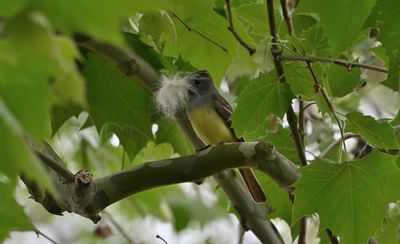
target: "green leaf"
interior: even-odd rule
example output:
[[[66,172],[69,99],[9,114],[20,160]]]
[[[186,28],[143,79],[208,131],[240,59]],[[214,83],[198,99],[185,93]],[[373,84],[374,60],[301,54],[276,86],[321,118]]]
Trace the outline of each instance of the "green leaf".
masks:
[[[226,216],[226,211],[218,206],[208,207],[203,202],[198,199],[193,199],[186,196],[180,196],[176,195],[174,196],[170,196],[166,199],[173,213],[175,218],[174,225],[176,230],[179,231],[185,228],[191,220],[195,219],[202,225],[213,220],[217,218]]]
[[[182,20],[192,28],[204,35],[212,41],[206,39],[194,31],[189,31],[187,27],[179,21],[176,17],[172,17],[177,35],[169,35],[166,39],[165,48],[162,53],[167,56],[171,56],[177,58],[180,56],[185,60],[190,60],[191,64],[199,69],[207,69],[213,77],[215,82],[219,84],[224,76],[229,64],[230,64],[238,44],[226,27],[229,25],[225,19],[212,10],[214,5],[213,0],[207,0],[196,2],[196,11],[193,11],[193,6],[187,5],[185,0],[175,0],[171,5],[171,10]],[[228,50],[226,52],[220,47],[213,43],[214,42]]]
[[[362,137],[369,143],[383,149],[395,149],[400,148],[395,134],[394,128],[390,126],[389,122],[380,122],[376,121],[373,117],[369,116],[365,116],[360,113],[356,112],[352,112],[346,115],[347,118],[345,131],[354,132],[358,134]]]
[[[301,32],[300,39],[302,39],[302,45],[305,54],[315,56],[330,56],[331,54],[331,48],[328,42],[324,29],[319,25],[315,25],[302,33]]]
[[[27,142],[21,126],[13,115],[12,115],[0,97],[0,132],[1,136],[0,145],[0,172],[7,176],[9,180],[15,183],[21,171],[30,179],[36,181],[39,185],[53,192],[52,184],[47,172],[39,160],[35,156],[27,144]]]
[[[10,232],[14,230],[31,230],[34,228],[31,222],[25,214],[22,207],[17,203],[13,196],[14,186],[11,184],[0,182],[0,196],[1,194],[0,203],[1,206],[0,211],[0,242],[2,242],[8,237]]]
[[[329,68],[328,75],[329,87],[331,92],[333,96],[338,97],[342,97],[351,92],[357,87],[361,85],[362,81],[360,77],[361,73],[360,74],[360,69],[356,69],[348,70],[346,68],[336,65],[331,65],[330,70]]]
[[[396,157],[374,151],[361,160],[339,164],[332,164],[320,161],[305,167],[301,168],[302,177],[295,183],[295,202],[293,210],[293,224],[303,216],[315,213],[319,215],[321,223],[321,229],[330,228],[333,233],[337,234],[344,243],[366,243],[369,237],[374,235],[375,231],[381,226],[380,223],[382,219],[386,214],[387,204],[391,201],[397,200],[399,196],[400,182],[400,172],[396,165]]]
[[[28,0],[2,0],[1,5],[2,5],[0,9],[0,16],[7,18],[9,18],[16,14],[24,8],[28,2]]]
[[[306,31],[310,28],[316,25],[319,21],[317,16],[315,15],[317,14],[299,13],[295,13],[292,17],[293,27],[296,33],[299,34],[304,32],[302,31]]]
[[[86,105],[85,90],[85,84],[83,78],[79,72],[76,66],[75,61],[81,59],[81,56],[77,48],[72,40],[66,37],[59,36],[54,38],[54,42],[57,49],[56,59],[57,58],[63,71],[55,77],[55,79],[52,85],[54,92],[60,100],[64,103],[72,103],[84,106]]]
[[[174,151],[178,153],[182,156],[189,155],[194,151],[192,146],[181,129],[176,122],[166,118],[164,118],[157,121],[158,129],[156,133],[156,143],[160,144],[161,143],[170,143],[173,147]]]
[[[250,3],[239,7],[232,10],[232,15],[235,16],[239,20],[246,31],[252,38],[257,44],[259,42],[267,36],[269,36],[269,30],[267,29],[268,23],[268,19],[267,14],[266,7],[265,3]],[[279,15],[274,14],[278,17]]]
[[[281,83],[279,81],[275,76],[269,75],[262,75],[251,81],[240,94],[237,100],[237,107],[232,116],[233,126],[238,136],[240,137],[247,133],[254,131],[260,126],[263,125],[269,115],[273,114],[279,117],[283,116],[290,106],[293,95],[287,84]]]
[[[125,41],[129,44],[130,47],[132,47],[136,54],[137,54],[145,60],[150,64],[151,64],[154,69],[160,69],[165,67],[162,63],[161,59],[161,55],[155,51],[152,47],[144,43],[140,40],[140,36],[135,34],[123,32]]]
[[[78,116],[80,112],[84,111],[83,110],[80,106],[72,104],[65,104],[67,105],[59,106],[53,106],[51,112],[51,117],[52,135],[55,135],[60,127],[69,119],[74,116]]]
[[[392,205],[389,209],[389,216],[385,217],[383,221],[382,222],[382,227],[376,234],[376,238],[379,242],[381,244],[399,244],[400,242],[400,219],[398,201],[394,207],[392,203]]]
[[[45,14],[57,30],[70,34],[78,32],[86,33],[105,41],[112,42],[118,44],[122,44],[122,38],[120,28],[120,23],[123,19],[127,19],[131,15],[140,11],[146,11],[166,7],[168,1],[164,0],[146,1],[135,0],[135,1],[116,0],[111,2],[101,2],[94,0],[87,0],[83,1],[77,0],[64,1],[60,2],[51,0],[36,0],[31,2],[32,8]]]
[[[284,219],[287,223],[291,223],[292,219],[292,204],[289,197],[288,193],[274,181],[270,178],[260,173],[256,172],[257,178],[264,191],[267,193],[267,203],[275,210],[268,216],[271,218],[279,218]]]
[[[20,123],[24,130],[31,135],[37,138],[45,138],[50,136],[50,128],[49,109],[55,101],[53,94],[48,84],[51,77],[54,77],[62,71],[56,58],[57,53],[55,44],[47,25],[40,15],[33,13],[26,13],[8,21],[6,27],[7,35],[5,39],[0,42],[0,53],[4,54],[0,62],[0,95],[10,110]]]
[[[386,54],[388,55],[390,60],[388,80],[383,81],[383,84],[396,91],[399,91],[400,87],[399,74],[400,76],[400,57],[399,53],[400,41],[400,31],[396,23],[400,23],[400,6],[397,1],[387,0],[378,0],[370,15],[365,23],[365,27],[375,27],[379,28],[380,32],[378,38],[378,40],[382,42],[383,46],[386,50]]]
[[[112,64],[100,56],[90,53],[86,64],[83,71],[87,81],[87,98],[90,108],[90,114],[98,130],[107,124],[105,131],[113,132],[119,137],[122,144],[130,157],[133,158],[139,150],[145,146],[148,140],[152,140],[151,126],[152,122],[151,117],[154,110],[152,100],[149,92],[142,87],[138,82],[123,74]]]
[[[292,92],[296,95],[300,95],[303,100],[308,101],[314,101],[317,103],[319,111],[324,114],[329,113],[330,110],[326,101],[324,98],[321,90],[316,90],[314,78],[313,80],[311,73],[307,67],[303,64],[299,62],[293,62],[285,64],[285,73],[286,79],[289,85]],[[324,74],[327,66],[320,63],[313,63],[312,68],[317,77],[318,81],[322,86],[328,90],[326,85],[325,76]]]
[[[298,156],[296,147],[290,132],[289,128],[283,128],[282,126],[278,126],[278,130],[274,133],[275,132],[269,132],[265,138],[263,138],[273,143],[277,150],[292,162],[297,162],[298,160]]]
[[[162,50],[163,47],[164,37],[166,34],[170,34],[174,35],[175,31],[174,26],[172,20],[168,14],[164,11],[155,11],[157,12],[146,13],[140,18],[139,23],[139,33],[143,36],[147,37],[147,38],[153,45],[158,50]]]
[[[362,30],[364,21],[368,16],[376,0],[353,1],[343,0],[330,1],[312,0],[307,1],[301,1],[295,12],[299,13],[303,12],[308,13],[314,13],[319,17],[321,25],[322,25],[328,37],[330,46],[331,46],[335,54],[339,53],[350,47],[358,36],[358,33]]]

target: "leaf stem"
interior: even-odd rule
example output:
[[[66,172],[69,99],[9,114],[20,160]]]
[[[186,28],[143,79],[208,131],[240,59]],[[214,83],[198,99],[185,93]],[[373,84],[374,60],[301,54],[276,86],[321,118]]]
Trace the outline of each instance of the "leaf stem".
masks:
[[[38,237],[40,236],[38,235],[42,236],[50,242],[54,244],[56,244],[58,243],[51,238],[36,228],[33,230],[35,232]]]
[[[135,244],[136,242],[132,240],[121,225],[115,220],[111,214],[106,211],[103,211],[103,213],[111,222],[121,235],[131,244]]]
[[[360,137],[359,135],[351,133],[345,133],[340,139],[336,140],[329,145],[323,150],[319,156],[320,158],[324,158],[327,154],[331,150],[336,146],[341,143],[343,139],[346,140],[350,138],[359,137]]]
[[[337,122],[341,136],[343,144],[343,148],[345,153],[345,157],[347,157],[347,148],[346,148],[344,135],[343,128],[335,112],[334,106],[333,105],[330,101],[328,97],[327,93],[325,89],[318,80],[314,71],[312,68],[311,62],[306,62],[307,67],[309,70],[311,74],[315,84],[315,87],[316,91],[321,93],[324,99],[327,103],[331,113],[336,122]]]
[[[252,55],[254,54],[256,50],[249,45],[248,43],[243,40],[235,30],[233,24],[232,14],[230,0],[225,0],[226,6],[227,16],[229,25],[228,30],[232,33],[235,38],[244,48],[248,50],[249,54]]]
[[[228,50],[220,44],[214,40],[202,33],[188,24],[181,18],[175,13],[172,11],[170,11],[171,15],[173,16],[181,23],[186,27],[188,31],[192,31],[200,36],[211,43],[220,48],[225,52],[228,53]]]
[[[379,72],[388,73],[388,69],[384,67],[376,66],[372,65],[353,62],[347,60],[324,57],[312,56],[307,56],[287,55],[279,55],[281,56],[277,57],[280,61],[293,61],[314,62],[316,61],[321,62],[328,62],[336,64],[345,67],[349,70],[350,70],[354,67],[364,68],[367,69],[374,70]]]

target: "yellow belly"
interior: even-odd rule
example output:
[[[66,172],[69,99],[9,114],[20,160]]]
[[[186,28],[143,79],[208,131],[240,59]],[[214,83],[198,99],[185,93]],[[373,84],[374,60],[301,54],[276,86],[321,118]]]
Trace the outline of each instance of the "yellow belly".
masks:
[[[213,108],[209,108],[206,106],[204,107],[199,107],[191,111],[187,114],[192,126],[196,133],[203,142],[207,145],[215,145],[221,142],[232,142],[236,140],[232,133],[223,120],[219,115]]]

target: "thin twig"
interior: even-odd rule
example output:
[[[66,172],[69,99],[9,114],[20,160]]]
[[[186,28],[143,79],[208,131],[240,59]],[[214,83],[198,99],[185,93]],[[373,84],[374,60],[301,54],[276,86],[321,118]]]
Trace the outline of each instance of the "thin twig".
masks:
[[[320,158],[324,158],[333,148],[339,144],[344,140],[346,140],[350,138],[359,137],[359,135],[352,133],[346,133],[343,135],[343,139],[342,136],[340,139],[336,140],[329,145],[321,152],[319,156]]]
[[[311,102],[309,103],[303,107],[301,111],[299,112],[303,112],[308,108],[313,105],[316,105],[316,102]]]
[[[40,235],[42,236],[50,242],[54,244],[56,244],[58,243],[51,238],[39,230],[35,228],[34,231],[39,238],[39,234]]]
[[[233,24],[232,14],[230,0],[225,0],[226,6],[227,16],[229,25],[228,29],[233,35],[236,39],[243,47],[247,49],[250,55],[254,54],[256,50],[249,45],[248,43],[243,40],[235,30]]]
[[[326,229],[326,232],[331,242],[331,244],[339,244],[339,242],[337,238],[338,237],[335,237],[330,229]]]
[[[166,240],[159,235],[157,233],[156,238],[157,238],[161,240],[166,244],[168,244]]]
[[[325,89],[318,80],[315,73],[313,69],[312,70],[311,62],[306,62],[307,67],[309,70],[311,74],[315,84],[315,87],[316,91],[321,93],[324,99],[327,103],[331,113],[336,122],[337,122],[341,136],[343,144],[343,148],[345,153],[345,157],[347,157],[347,149],[345,143],[344,134],[342,126],[339,119],[338,118],[335,113],[335,110],[332,103],[330,101],[327,94]],[[340,160],[338,161],[341,161],[341,155],[343,154],[340,154]]]
[[[299,99],[298,101],[299,103],[299,130],[300,139],[303,146],[303,150],[305,147],[305,125],[304,108],[304,101]]]
[[[103,213],[111,222],[121,235],[131,244],[135,244],[135,243],[129,236],[120,224],[113,218],[111,214],[110,215],[107,211],[103,211]]]
[[[299,118],[297,134],[292,132],[295,130],[296,120],[295,114],[289,111],[288,115],[293,114],[292,118],[290,123],[289,120],[289,115],[288,117],[288,121],[291,126],[292,134],[294,134],[295,139],[298,151],[300,158],[305,157],[301,161],[303,166],[307,165],[307,161],[305,156],[304,125],[305,127],[304,118],[304,104],[302,100],[298,99],[299,105]],[[293,28],[292,21],[288,13],[286,0],[280,0],[281,8],[283,13],[284,19],[287,25],[288,32],[290,36],[293,34]],[[307,219],[305,216],[300,219],[300,228],[298,242],[300,244],[305,244],[306,231],[307,227]],[[281,67],[280,62],[278,58],[280,54],[275,58]],[[296,51],[296,49],[293,45],[293,51]],[[271,15],[273,18],[273,11],[271,11]],[[276,32],[273,37],[276,39]],[[298,134],[298,139],[295,138]],[[289,108],[293,111],[291,107]],[[277,43],[277,40],[274,41]],[[282,71],[283,73],[283,68]]]
[[[66,168],[60,163],[54,160],[54,159],[43,153],[35,150],[35,152],[44,164],[46,165],[53,170],[66,181],[69,182],[73,182],[75,178],[75,175],[70,171]]]
[[[280,0],[283,16],[286,23],[289,35],[292,35],[294,30],[293,31],[293,26],[292,21],[288,12],[287,5],[287,4],[286,0]]]
[[[375,65],[364,64],[348,61],[349,60],[330,58],[326,57],[308,56],[285,55],[282,55],[277,58],[281,61],[293,61],[314,62],[316,61],[321,62],[328,62],[343,66],[350,70],[354,67],[358,67],[377,71],[379,72],[388,73],[388,69],[384,67],[374,66]]]
[[[281,53],[278,43],[278,39],[276,29],[274,17],[273,0],[267,0],[267,12],[268,16],[269,24],[270,35],[272,36],[272,43],[271,52],[274,58],[274,63],[276,71],[279,77],[281,83],[286,83],[283,67],[278,58]],[[300,161],[303,166],[308,164],[305,155],[303,146],[301,142],[300,136],[298,132],[297,123],[297,118],[291,106],[289,106],[287,113],[287,118],[292,135],[296,145],[297,151]]]
[[[189,30],[187,31],[192,31],[200,36],[211,43],[220,48],[225,52],[228,53],[228,50],[220,44],[213,40],[209,37],[197,30],[192,27],[188,24],[181,18],[175,13],[172,11],[170,11],[171,15],[173,16]]]

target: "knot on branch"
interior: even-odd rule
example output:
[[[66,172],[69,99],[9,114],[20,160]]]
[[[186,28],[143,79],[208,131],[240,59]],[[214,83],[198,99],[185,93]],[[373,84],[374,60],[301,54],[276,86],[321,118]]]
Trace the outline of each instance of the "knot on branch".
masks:
[[[275,148],[273,144],[268,141],[263,140],[256,144],[255,148],[257,153],[255,156],[256,158],[264,160],[271,160],[275,158],[274,154]]]
[[[77,188],[87,187],[88,186],[92,183],[93,175],[89,170],[79,170],[75,175],[74,181]]]

